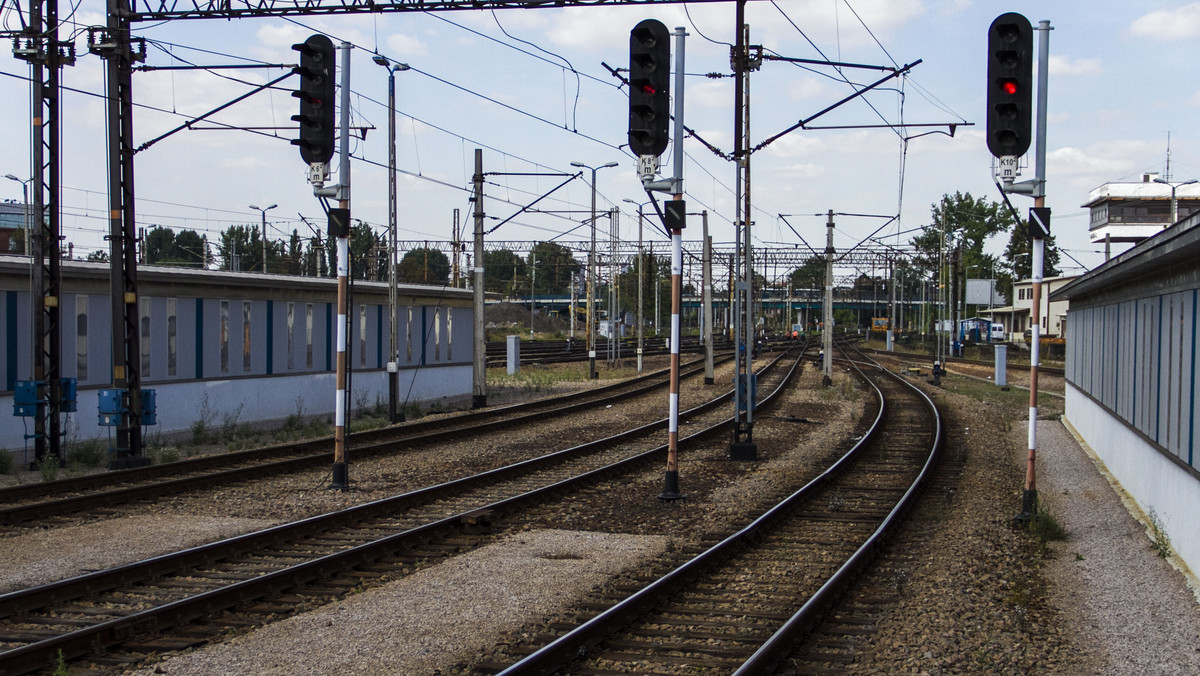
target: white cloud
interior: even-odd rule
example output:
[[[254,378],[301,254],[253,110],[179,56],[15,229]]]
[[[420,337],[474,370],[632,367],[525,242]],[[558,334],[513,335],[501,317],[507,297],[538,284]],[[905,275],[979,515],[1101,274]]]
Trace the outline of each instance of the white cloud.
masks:
[[[1098,74],[1102,72],[1101,62],[1100,58],[1081,58],[1073,60],[1063,56],[1051,55],[1049,62],[1050,75],[1074,76]]]
[[[1200,37],[1200,2],[1185,5],[1172,10],[1159,10],[1151,12],[1133,21],[1130,27],[1131,32],[1135,35],[1156,40],[1182,40]]]
[[[825,81],[812,77],[804,77],[792,80],[785,85],[785,91],[790,99],[800,101],[821,97],[828,97],[830,91]]]
[[[397,58],[403,58],[421,56],[426,56],[428,52],[426,43],[418,38],[403,34],[397,33],[388,36],[386,42],[389,53]]]

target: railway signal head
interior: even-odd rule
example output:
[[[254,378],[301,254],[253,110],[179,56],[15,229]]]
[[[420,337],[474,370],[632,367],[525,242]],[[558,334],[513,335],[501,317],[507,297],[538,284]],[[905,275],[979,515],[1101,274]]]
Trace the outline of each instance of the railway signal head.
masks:
[[[663,23],[654,19],[647,19],[638,23],[630,33],[629,104],[629,118],[628,139],[631,150],[639,156],[659,156],[665,151],[669,137],[670,110],[669,106],[670,60],[669,31]]]
[[[300,88],[292,94],[301,100],[299,114],[291,117],[300,124],[300,138],[291,142],[299,146],[302,159],[307,163],[328,163],[333,154],[335,138],[334,110],[335,90],[335,59],[333,42],[326,36],[317,34],[310,37],[303,43],[293,45],[292,49],[300,51],[300,65],[294,70],[301,77]]]
[[[987,147],[994,157],[1025,155],[1031,143],[1033,34],[1031,24],[1022,14],[1006,13],[996,18],[990,26],[988,35],[987,100]]]

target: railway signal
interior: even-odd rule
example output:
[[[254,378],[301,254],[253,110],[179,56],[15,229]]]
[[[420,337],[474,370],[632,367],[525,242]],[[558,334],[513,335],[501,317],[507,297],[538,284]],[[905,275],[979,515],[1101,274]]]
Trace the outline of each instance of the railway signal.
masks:
[[[1026,153],[1031,143],[1033,35],[1031,24],[1023,15],[1010,12],[997,17],[990,26],[988,34],[987,97],[987,147],[994,157],[1018,157]]]
[[[303,43],[293,45],[292,49],[301,52],[300,64],[294,71],[301,77],[300,88],[292,93],[300,100],[300,112],[290,118],[300,124],[300,138],[291,142],[300,147],[301,158],[308,164],[328,163],[334,153],[335,135],[334,113],[335,85],[335,59],[333,42],[326,36],[317,34],[311,36]]]
[[[628,139],[631,150],[638,156],[659,156],[666,150],[669,138],[670,108],[670,35],[664,23],[654,19],[647,19],[638,23],[632,30],[630,36],[629,118]]]

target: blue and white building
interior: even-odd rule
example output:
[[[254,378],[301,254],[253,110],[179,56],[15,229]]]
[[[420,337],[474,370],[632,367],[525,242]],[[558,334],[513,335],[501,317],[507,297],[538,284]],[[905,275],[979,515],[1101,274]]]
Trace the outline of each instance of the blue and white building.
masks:
[[[1145,513],[1157,519],[1171,541],[1174,552],[1194,570],[1200,567],[1200,530],[1196,526],[1200,502],[1200,359],[1200,215],[1197,211],[1053,293],[1050,301],[1069,301],[1066,326],[1066,418]]]

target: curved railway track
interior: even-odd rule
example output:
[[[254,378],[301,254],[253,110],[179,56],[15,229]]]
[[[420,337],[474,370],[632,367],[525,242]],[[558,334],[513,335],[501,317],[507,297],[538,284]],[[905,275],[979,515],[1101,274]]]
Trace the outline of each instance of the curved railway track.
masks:
[[[11,593],[0,595],[0,674],[19,674],[46,668],[60,654],[67,659],[138,660],[138,653],[178,649],[203,642],[233,626],[262,623],[264,615],[288,612],[315,599],[335,598],[360,586],[367,579],[395,572],[397,557],[422,557],[412,552],[447,552],[464,545],[463,539],[513,510],[540,505],[551,497],[664,460],[666,447],[659,444],[666,419],[613,436],[436,486],[132,564]],[[728,429],[728,392],[680,415],[703,430],[679,441],[681,448]],[[782,354],[762,369],[760,392],[774,389],[761,405],[768,407],[799,367],[799,358],[785,363]],[[118,647],[135,656],[104,656]]]
[[[869,369],[864,376],[879,395],[878,416],[868,435],[818,477],[740,531],[502,672],[507,676],[556,673],[591,674],[766,673],[790,652],[873,555],[885,537],[894,531],[932,473],[944,437],[940,415],[932,401],[916,388],[882,369]]]
[[[116,472],[17,486],[0,490],[0,525],[17,524],[117,505],[211,486],[293,472],[329,464],[332,440],[327,438],[311,441],[218,455]],[[558,416],[568,415],[667,387],[668,370],[662,370],[618,383],[577,393],[454,416],[434,416],[402,425],[353,434],[348,444],[355,458],[364,458],[396,452],[398,444],[410,449]],[[704,370],[693,362],[681,373],[681,377],[695,376]],[[721,356],[720,362],[726,361],[731,357]]]

